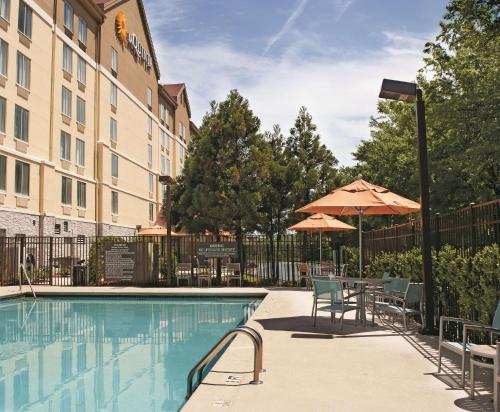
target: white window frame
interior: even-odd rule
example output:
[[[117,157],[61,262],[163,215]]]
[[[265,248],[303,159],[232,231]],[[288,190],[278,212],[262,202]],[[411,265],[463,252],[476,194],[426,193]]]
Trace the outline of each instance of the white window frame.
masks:
[[[148,106],[151,110],[152,106],[152,99],[153,101],[152,89],[149,87],[147,87],[147,98]]]
[[[61,202],[63,205],[67,205],[71,206],[72,204],[72,179],[66,176],[61,176]]]
[[[74,33],[74,11],[73,7],[69,3],[65,1],[64,4],[64,10],[63,17],[64,21],[63,23],[65,28],[69,30],[72,33]]]
[[[149,222],[150,221],[154,221],[154,204],[150,202],[148,205]]]
[[[117,108],[118,89],[117,85],[112,82],[110,82],[110,103],[113,107]]]
[[[60,159],[63,160],[67,161],[71,161],[71,135],[65,131],[61,131],[60,138]]]
[[[76,116],[77,116],[76,120],[78,124],[85,125],[86,123],[86,101],[79,96],[77,96],[76,103],[77,108],[77,112]]]
[[[148,178],[149,187],[149,191],[150,193],[154,193],[154,175],[151,173],[149,173]]]
[[[118,53],[116,49],[112,47],[111,48],[111,69],[116,73],[118,73]]]
[[[87,23],[85,19],[81,16],[79,16],[78,19],[78,40],[82,45],[87,46]]]
[[[26,109],[18,105],[15,105],[15,109],[14,136],[16,139],[28,142],[29,138],[29,111]]]
[[[31,89],[30,88],[30,76],[31,60],[26,56],[22,53],[18,51],[17,56],[16,84],[22,87],[27,90]]]
[[[149,145],[148,143],[147,148],[148,163],[151,164],[153,163],[153,147],[150,143]]]
[[[110,117],[110,141],[116,143],[117,143],[117,120],[112,117]]]
[[[0,39],[0,74],[4,76],[5,77],[7,77],[8,73],[8,63],[9,45],[7,42],[2,39]]]
[[[1,96],[0,97],[0,133],[5,134],[6,130],[6,118],[7,102],[5,98]]]
[[[147,132],[149,136],[152,136],[153,122],[151,117],[149,116],[147,116]]]
[[[160,155],[160,164],[161,174],[164,175],[166,174],[166,157],[164,155]]]
[[[63,43],[63,52],[62,67],[63,71],[67,72],[68,74],[72,75],[72,70],[73,64],[72,66],[73,56],[73,51],[70,46],[65,43]]]
[[[19,0],[19,5],[18,31],[31,40],[32,34],[32,21],[33,23],[32,14],[33,12],[30,6],[28,6],[23,0]],[[23,13],[23,16],[20,15]]]
[[[81,181],[77,181],[77,207],[81,208],[82,209],[86,209],[86,183]]]
[[[116,191],[111,191],[111,213],[115,215],[119,213],[119,203],[118,192]]]
[[[66,116],[70,118],[72,117],[72,91],[67,88],[63,86],[62,85],[61,104],[61,113]]]
[[[15,193],[20,195],[29,196],[30,188],[30,164],[16,159],[15,164]]]
[[[77,165],[83,167],[85,166],[85,141],[81,139],[76,138],[76,144],[75,142],[76,152],[76,156],[75,160]]]
[[[78,56],[77,61],[77,81],[83,85],[86,85],[86,75],[87,67],[86,69],[87,64],[85,60],[80,56]]]
[[[111,155],[111,176],[115,178],[118,178],[119,176],[119,160],[117,155],[113,153]]]
[[[5,21],[9,22],[10,20],[10,0],[0,0],[0,17],[4,19]]]

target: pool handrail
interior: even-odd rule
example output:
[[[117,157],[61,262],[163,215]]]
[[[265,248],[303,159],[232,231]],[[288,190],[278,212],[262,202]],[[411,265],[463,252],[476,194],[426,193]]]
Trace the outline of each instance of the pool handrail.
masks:
[[[212,348],[191,370],[188,375],[187,384],[187,390],[186,399],[189,399],[194,391],[193,384],[193,377],[198,373],[198,385],[202,382],[203,370],[220,352],[233,338],[239,334],[245,335],[249,337],[254,345],[254,361],[253,380],[248,383],[253,384],[260,384],[263,382],[259,379],[260,373],[262,370],[263,349],[263,341],[261,335],[255,330],[247,326],[239,326],[225,334]]]

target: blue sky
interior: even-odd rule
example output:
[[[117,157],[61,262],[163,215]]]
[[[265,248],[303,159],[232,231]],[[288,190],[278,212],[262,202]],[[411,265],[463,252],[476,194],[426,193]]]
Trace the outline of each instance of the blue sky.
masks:
[[[263,130],[268,130],[277,122],[287,135],[300,106],[305,105],[311,113],[324,142],[344,165],[353,164],[351,154],[360,140],[369,138],[368,120],[370,115],[375,114],[378,90],[383,77],[412,81],[422,64],[422,50],[425,42],[433,39],[439,30],[439,22],[445,10],[446,0],[180,0],[144,0],[164,82],[187,82],[194,122],[199,125],[211,99],[222,100],[230,89],[237,88],[249,101],[254,112],[261,118]]]

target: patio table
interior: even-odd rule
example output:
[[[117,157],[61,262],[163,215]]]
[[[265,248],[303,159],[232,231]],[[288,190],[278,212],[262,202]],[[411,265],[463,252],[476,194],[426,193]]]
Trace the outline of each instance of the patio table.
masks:
[[[354,285],[359,292],[361,293],[360,298],[360,320],[363,324],[363,326],[366,326],[366,297],[367,287],[374,287],[383,285],[383,284],[391,282],[391,279],[371,278],[347,277],[333,276],[329,276],[329,279],[334,280],[340,280],[350,285]]]
[[[470,398],[473,399],[475,398],[475,366],[490,369],[494,371],[496,370],[496,364],[497,360],[496,355],[496,346],[492,345],[472,345],[470,352]],[[498,395],[497,390],[498,385],[495,381],[496,375],[493,378],[494,389],[493,394],[496,405],[496,400]]]

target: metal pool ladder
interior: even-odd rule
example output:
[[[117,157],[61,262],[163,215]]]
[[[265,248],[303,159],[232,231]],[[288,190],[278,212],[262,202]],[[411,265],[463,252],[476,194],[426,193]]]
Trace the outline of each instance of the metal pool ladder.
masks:
[[[193,383],[193,379],[196,373],[198,377],[197,381],[199,386],[203,378],[203,370],[221,351],[236,335],[241,334],[248,336],[252,340],[254,347],[254,362],[253,379],[250,383],[255,385],[264,383],[259,378],[259,373],[266,371],[262,368],[263,358],[263,342],[262,337],[259,332],[252,328],[247,326],[240,326],[225,334],[214,347],[193,367],[189,373],[187,383],[187,392],[186,399],[189,399],[194,391]]]

